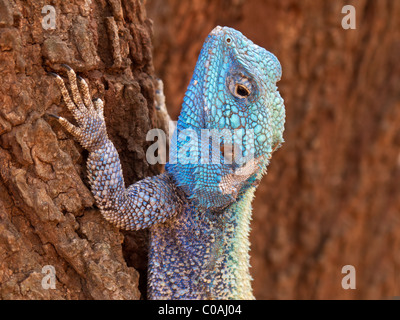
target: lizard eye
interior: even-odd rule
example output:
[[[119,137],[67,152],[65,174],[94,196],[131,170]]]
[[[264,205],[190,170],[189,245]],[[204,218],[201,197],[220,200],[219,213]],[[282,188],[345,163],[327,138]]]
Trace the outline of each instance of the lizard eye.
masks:
[[[250,91],[245,85],[241,84],[236,84],[235,89],[235,96],[239,98],[247,98],[250,94],[251,93]]]
[[[242,100],[241,103],[251,102],[247,99],[250,99],[255,94],[257,87],[253,84],[253,80],[242,73],[238,73],[234,74],[228,74],[226,82],[227,88],[231,94],[234,98]]]

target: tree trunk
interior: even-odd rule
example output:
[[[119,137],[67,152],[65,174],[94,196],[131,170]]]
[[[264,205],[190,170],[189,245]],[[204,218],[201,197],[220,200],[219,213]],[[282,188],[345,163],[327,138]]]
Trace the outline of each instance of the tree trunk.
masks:
[[[283,67],[282,81],[278,85],[287,107],[287,119],[284,145],[272,158],[267,175],[256,193],[251,236],[251,259],[254,291],[257,299],[346,299],[350,298],[382,299],[400,296],[400,161],[399,155],[400,137],[400,66],[398,62],[400,51],[400,2],[389,0],[296,1],[292,0],[223,0],[219,1],[203,0],[184,1],[174,0],[149,0],[147,10],[154,23],[155,69],[165,84],[167,104],[173,117],[178,116],[183,96],[190,79],[203,41],[215,25],[227,25],[238,29],[257,44],[276,54]],[[342,267],[346,265],[353,265],[356,271],[356,290],[342,289]],[[356,30],[342,28],[342,7],[351,4],[356,8]]]
[[[61,115],[72,121],[72,116],[62,101],[60,92],[53,78],[46,74],[51,71],[66,75],[59,64],[67,64],[89,81],[92,94],[105,100],[105,117],[109,135],[119,152],[127,185],[147,176],[160,173],[161,166],[149,166],[145,160],[146,132],[160,123],[154,108],[155,95],[151,47],[151,22],[147,19],[143,3],[138,0],[64,0],[44,1],[0,0],[0,235],[0,299],[140,299],[138,271],[126,264],[137,262],[136,268],[145,272],[141,278],[145,280],[147,232],[125,233],[126,237],[104,220],[96,207],[86,179],[85,166],[87,154],[52,118],[45,116],[49,113]],[[52,282],[55,271],[55,289],[47,288]],[[52,19],[52,9],[48,5],[55,9],[55,26]]]

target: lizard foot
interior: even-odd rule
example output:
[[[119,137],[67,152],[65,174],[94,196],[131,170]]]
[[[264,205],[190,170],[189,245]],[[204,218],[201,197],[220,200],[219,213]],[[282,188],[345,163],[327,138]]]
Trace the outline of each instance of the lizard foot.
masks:
[[[66,69],[72,95],[72,100],[63,79],[58,74],[50,73],[49,74],[54,77],[69,111],[71,112],[78,125],[77,127],[63,117],[55,116],[60,124],[86,149],[90,151],[93,151],[102,146],[107,138],[106,128],[103,111],[104,107],[103,101],[100,99],[96,99],[92,102],[88,84],[86,81],[75,73],[73,69],[66,65],[61,65]]]

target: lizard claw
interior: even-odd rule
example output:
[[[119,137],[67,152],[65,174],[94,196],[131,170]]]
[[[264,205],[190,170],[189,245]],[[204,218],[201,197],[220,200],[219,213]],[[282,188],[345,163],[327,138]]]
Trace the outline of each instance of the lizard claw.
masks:
[[[54,77],[55,78],[59,77],[59,75],[53,72],[47,72],[48,75]]]
[[[46,113],[46,115],[47,115],[58,120],[60,119],[60,117],[56,115],[50,113]]]
[[[66,64],[61,64],[61,68],[62,67],[68,70],[69,71],[73,71],[73,69],[69,66]]]

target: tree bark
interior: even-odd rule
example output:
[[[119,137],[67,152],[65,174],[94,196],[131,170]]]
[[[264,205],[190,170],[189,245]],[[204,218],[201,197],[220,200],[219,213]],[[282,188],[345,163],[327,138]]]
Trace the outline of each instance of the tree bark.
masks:
[[[257,299],[385,299],[400,295],[400,170],[399,159],[400,131],[400,67],[398,60],[400,49],[400,2],[388,0],[331,1],[259,0],[223,0],[219,1],[203,0],[183,1],[175,0],[148,0],[148,15],[154,20],[154,68],[165,83],[167,105],[172,116],[177,118],[184,93],[191,77],[203,41],[215,25],[226,25],[236,28],[257,44],[276,54],[283,67],[282,81],[278,85],[287,107],[287,119],[284,145],[272,158],[268,174],[262,181],[255,198],[251,238],[251,259],[254,291]],[[344,265],[353,265],[356,270],[356,290],[343,290],[341,283],[343,278],[342,269]],[[356,8],[356,29],[343,30],[342,25],[342,7],[351,4]]]
[[[152,127],[159,127],[159,120],[154,108],[155,95],[151,47],[152,26],[146,15],[143,3],[138,0],[64,0],[44,1],[0,0],[0,241],[0,299],[139,299],[139,274],[131,265],[142,271],[145,282],[147,232],[125,234],[125,242],[123,234],[104,220],[96,207],[86,179],[85,166],[87,154],[47,113],[57,114],[73,121],[72,116],[62,101],[60,92],[54,81],[47,73],[51,71],[66,75],[60,65],[67,64],[89,81],[92,95],[105,100],[105,117],[109,135],[119,152],[127,185],[150,175],[158,174],[162,168],[148,165],[145,160],[146,134]],[[46,289],[41,282],[49,273],[42,267],[53,266],[55,271],[55,289]],[[47,28],[49,10],[42,13],[42,9],[49,4],[55,9],[55,29]]]

